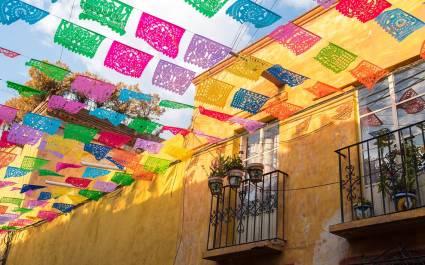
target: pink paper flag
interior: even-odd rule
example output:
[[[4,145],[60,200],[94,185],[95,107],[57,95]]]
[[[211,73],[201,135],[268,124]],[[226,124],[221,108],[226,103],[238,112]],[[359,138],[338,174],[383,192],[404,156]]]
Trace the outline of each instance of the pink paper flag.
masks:
[[[7,181],[0,181],[0,188],[2,188],[15,185],[16,183],[17,182]]]
[[[99,103],[103,103],[109,99],[115,90],[117,88],[112,84],[108,83],[85,76],[78,75],[71,85],[71,90],[78,92],[91,99]]]
[[[29,200],[24,203],[25,207],[26,208],[33,209],[37,207],[42,207],[46,206],[49,202],[47,201],[33,200]]]
[[[18,110],[8,106],[2,105],[0,103],[0,120],[2,120],[11,123],[9,122],[13,122],[17,114]]]
[[[64,169],[71,168],[79,168],[83,167],[79,165],[66,163],[58,162],[56,165],[56,172],[58,172]]]
[[[38,218],[45,220],[50,222],[51,221],[58,217],[59,215],[58,213],[50,211],[39,211],[37,215]]]
[[[253,120],[245,119],[237,117],[231,117],[233,118],[229,119],[229,122],[232,122],[237,123],[241,125],[250,133],[252,133],[263,127],[266,124],[264,123]]]
[[[50,97],[48,104],[48,108],[52,110],[63,110],[71,114],[76,114],[80,111],[85,108],[85,104],[79,102],[66,99],[60,96],[58,96],[54,95]]]
[[[220,138],[214,136],[208,135],[199,130],[193,130],[193,133],[198,136],[206,138],[209,143],[215,143],[220,141],[224,139]]]
[[[168,131],[175,135],[180,134],[184,136],[188,135],[191,132],[188,130],[183,128],[168,126],[163,126],[161,130],[161,132],[164,131]]]
[[[176,58],[178,54],[179,50],[179,45],[182,37],[185,31],[186,30],[171,23],[156,17],[144,12],[141,17],[138,26],[136,33],[136,37],[142,38],[144,40],[151,46],[155,49],[168,56],[172,58]]]
[[[290,22],[286,25],[280,26],[273,31],[270,35],[270,37],[280,43],[287,48],[291,50],[294,54],[299,55],[305,52],[315,45],[322,38],[309,31]]]
[[[105,66],[125,75],[139,78],[142,74],[147,65],[153,57],[153,56],[149,54],[126,45],[116,41],[114,41],[111,46],[105,59],[104,64]]]

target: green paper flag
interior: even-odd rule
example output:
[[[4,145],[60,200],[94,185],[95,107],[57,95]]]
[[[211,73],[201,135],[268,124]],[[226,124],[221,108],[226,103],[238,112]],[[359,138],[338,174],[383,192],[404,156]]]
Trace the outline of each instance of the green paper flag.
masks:
[[[159,106],[167,108],[176,109],[180,109],[193,108],[195,107],[187,104],[185,104],[176,102],[167,100],[161,100],[159,104]]]
[[[37,170],[46,165],[49,161],[44,159],[33,157],[25,156],[22,162],[21,167],[22,169],[29,170]]]
[[[319,53],[314,59],[321,63],[321,64],[335,73],[339,73],[347,69],[350,64],[356,60],[357,57],[358,56],[346,50],[339,46],[329,42],[329,45],[322,49]]]
[[[104,193],[99,191],[87,190],[80,190],[79,193],[79,195],[83,196],[89,199],[97,201],[103,196],[104,196]]]
[[[98,130],[78,125],[74,124],[68,124],[65,126],[64,133],[64,138],[67,139],[71,139],[79,141],[87,144],[91,142],[98,132]]]
[[[121,35],[125,35],[125,27],[133,8],[130,6],[117,0],[81,0],[80,4],[82,11],[79,16],[80,19],[86,19],[96,21],[102,25],[106,26],[115,31]]]
[[[169,167],[171,163],[171,161],[164,159],[157,158],[155,157],[149,156],[144,164],[144,169],[151,172],[159,174],[162,174],[166,172]]]
[[[64,176],[53,171],[44,169],[41,169],[37,172],[39,172],[39,176],[51,176],[62,177]]]
[[[104,36],[74,24],[65,20],[62,20],[56,31],[54,38],[54,42],[74,52],[88,57],[93,58],[102,42],[105,38]]]
[[[18,230],[18,227],[12,226],[2,226],[1,228],[0,226],[0,230],[10,230],[8,231],[13,230]]]
[[[184,0],[191,5],[201,13],[208,17],[211,17],[215,15],[228,1],[229,0]]]
[[[128,126],[129,128],[133,129],[137,132],[141,134],[151,134],[155,131],[162,126],[162,125],[148,120],[135,118]]]
[[[38,96],[45,94],[47,92],[43,91],[37,90],[33,88],[23,85],[18,84],[10,81],[7,81],[7,87],[16,90],[21,96],[25,97]]]
[[[1,197],[0,199],[0,203],[3,203],[14,204],[20,207],[21,203],[22,203],[23,199],[18,198],[6,197]]]
[[[124,186],[128,186],[132,184],[135,180],[132,177],[132,175],[125,173],[120,172],[116,172],[112,178],[111,181],[119,185]]]
[[[42,72],[49,77],[58,81],[63,81],[63,79],[71,72],[67,70],[57,66],[44,62],[33,59],[29,60],[31,61],[26,62],[26,66],[34,67],[35,68]]]
[[[24,214],[32,211],[32,209],[24,208],[16,208],[12,211],[14,212],[18,212],[22,214]]]

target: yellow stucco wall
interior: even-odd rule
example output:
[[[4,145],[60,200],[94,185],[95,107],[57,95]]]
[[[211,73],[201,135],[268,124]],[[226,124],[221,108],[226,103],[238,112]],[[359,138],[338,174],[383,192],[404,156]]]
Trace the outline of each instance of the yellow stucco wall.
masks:
[[[52,222],[16,234],[8,261],[9,265],[31,264],[36,265],[104,265],[115,264],[172,265],[206,265],[215,263],[201,259],[206,248],[210,201],[210,196],[207,184],[207,172],[211,161],[221,152],[228,154],[238,152],[239,138],[213,148],[174,166],[165,174],[157,177],[151,182],[141,181],[116,193],[111,194],[97,202],[91,202]],[[329,233],[328,226],[339,222],[338,160],[334,150],[358,141],[358,122],[355,107],[351,116],[344,120],[335,120],[336,108],[344,103],[356,105],[355,94],[351,93],[280,123],[279,169],[288,174],[285,215],[285,238],[287,242],[281,256],[251,259],[240,264],[258,264],[337,265],[350,251],[348,242]],[[310,30],[338,43],[383,67],[387,67],[416,56],[423,41],[424,29],[417,32],[400,45],[372,21],[365,25],[342,16],[334,10],[304,25]],[[254,54],[262,58],[288,67],[292,70],[335,86],[341,86],[351,83],[354,79],[347,73],[334,75],[310,59],[326,44],[323,43],[298,59],[276,43]],[[235,126],[196,114],[192,126],[214,136],[227,137],[234,135]],[[235,85],[273,96],[279,90],[266,80],[262,79],[255,83],[226,73],[219,73],[217,77]],[[288,90],[289,102],[305,107],[320,103],[302,89],[304,87]],[[423,1],[392,0],[393,4],[406,10],[425,20]],[[312,120],[308,131],[295,137],[294,127],[309,116]],[[206,142],[190,134],[185,141],[186,147],[196,147]],[[234,109],[227,107],[223,111],[237,113]],[[252,118],[265,118],[264,113]],[[341,25],[333,31],[335,24]]]

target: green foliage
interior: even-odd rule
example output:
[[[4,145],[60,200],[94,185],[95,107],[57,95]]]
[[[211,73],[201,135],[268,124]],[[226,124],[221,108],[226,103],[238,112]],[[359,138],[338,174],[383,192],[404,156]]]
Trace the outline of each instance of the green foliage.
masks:
[[[409,140],[405,140],[405,142],[399,150],[395,144],[394,149],[386,154],[382,160],[380,180],[379,179],[378,188],[379,192],[384,192],[392,196],[401,192],[405,192],[416,193],[416,176],[421,170],[421,166],[424,160],[420,152],[420,148],[416,146]],[[380,148],[378,152],[382,152],[382,148]]]
[[[234,155],[232,156],[227,158],[227,161],[225,165],[227,171],[235,169],[244,170],[244,166],[242,161],[240,157],[236,155]]]
[[[213,161],[210,167],[210,172],[209,176],[210,178],[215,177],[219,177],[223,178],[226,176],[227,172],[226,164],[228,163],[228,157],[225,157],[221,155]]]

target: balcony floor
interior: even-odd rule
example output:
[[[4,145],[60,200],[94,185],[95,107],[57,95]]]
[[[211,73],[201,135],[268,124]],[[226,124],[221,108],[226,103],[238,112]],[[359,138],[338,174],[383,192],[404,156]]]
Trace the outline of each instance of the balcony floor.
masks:
[[[211,250],[206,251],[203,255],[203,259],[218,261],[239,257],[256,256],[260,255],[277,254],[281,254],[284,244],[283,240],[265,240],[267,241],[262,241],[233,246],[227,247]]]
[[[379,216],[343,223],[332,225],[329,227],[329,231],[334,234],[349,239],[357,239],[364,238],[387,233],[400,232],[417,228],[425,228],[425,207],[416,209]]]

